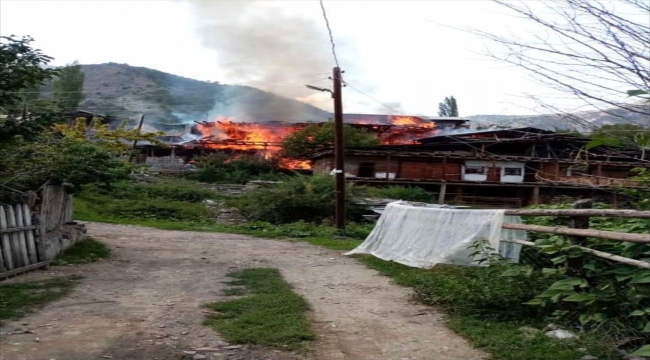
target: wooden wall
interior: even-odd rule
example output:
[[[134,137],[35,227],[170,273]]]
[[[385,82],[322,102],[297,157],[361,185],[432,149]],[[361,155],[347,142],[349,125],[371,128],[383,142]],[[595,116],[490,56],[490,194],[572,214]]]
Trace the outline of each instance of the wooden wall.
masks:
[[[399,178],[412,179],[429,179],[453,181],[461,181],[461,163],[449,163],[443,164],[441,159],[435,159],[436,162],[410,161],[402,161],[400,165]]]

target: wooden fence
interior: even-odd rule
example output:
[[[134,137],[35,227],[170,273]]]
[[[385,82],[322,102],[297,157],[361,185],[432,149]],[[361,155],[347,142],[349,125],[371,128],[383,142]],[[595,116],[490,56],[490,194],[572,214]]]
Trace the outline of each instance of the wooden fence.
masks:
[[[85,230],[79,229],[79,225],[67,226],[73,222],[73,210],[72,195],[68,194],[62,185],[49,185],[44,187],[40,195],[40,203],[31,208],[26,204],[0,205],[0,279],[15,275],[22,272],[47,266],[50,260],[82,237]]]
[[[650,211],[646,211],[599,209],[591,209],[592,200],[583,200],[574,204],[574,209],[554,210],[535,209],[531,210],[506,210],[505,215],[530,216],[565,216],[570,218],[570,227],[557,227],[521,224],[503,224],[502,228],[509,229],[522,230],[567,236],[572,245],[591,255],[645,269],[650,269],[650,263],[588,248],[584,246],[585,238],[589,237],[637,243],[650,243],[650,234],[638,234],[588,229],[590,217],[612,217],[627,218],[650,219]],[[501,240],[528,246],[537,246],[531,241],[516,240]]]
[[[45,266],[47,265],[40,235],[40,226],[33,224],[31,211],[26,204],[12,205],[0,206],[0,277],[7,277],[18,273],[24,271]]]

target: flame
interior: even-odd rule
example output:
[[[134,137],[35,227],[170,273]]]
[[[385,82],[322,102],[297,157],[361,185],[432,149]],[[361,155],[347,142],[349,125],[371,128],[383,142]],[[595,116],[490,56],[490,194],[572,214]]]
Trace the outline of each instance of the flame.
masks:
[[[284,168],[291,169],[299,169],[308,170],[312,168],[311,163],[312,162],[308,160],[304,160],[306,161],[294,159],[284,158],[280,160],[280,166]]]
[[[301,124],[274,122],[252,123],[235,122],[232,118],[224,117],[217,117],[214,121],[197,123],[196,129],[203,135],[201,142],[205,148],[217,150],[227,150],[257,154],[267,159],[277,155],[281,148],[282,141],[287,137],[308,124]],[[417,139],[433,136],[436,132],[436,123],[414,116],[402,116],[378,115],[362,116],[346,121],[352,126],[362,128],[376,135],[382,145],[417,144]],[[310,161],[304,161],[292,159],[280,159],[280,166],[290,169],[311,169]]]

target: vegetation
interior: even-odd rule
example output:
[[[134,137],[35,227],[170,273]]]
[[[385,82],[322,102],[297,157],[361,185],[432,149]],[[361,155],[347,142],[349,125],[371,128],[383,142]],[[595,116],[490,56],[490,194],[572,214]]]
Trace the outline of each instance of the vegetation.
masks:
[[[305,349],[305,342],[315,338],[306,315],[308,304],[303,298],[292,291],[290,285],[283,279],[277,269],[269,268],[255,268],[238,271],[227,275],[236,279],[229,284],[233,286],[244,287],[237,290],[226,291],[226,295],[239,295],[246,293],[244,297],[234,300],[209,304],[208,308],[219,313],[214,315],[210,315],[204,324],[211,326],[221,334],[229,343],[262,345],[285,350],[300,350]]]
[[[10,107],[22,101],[19,91],[25,89],[32,89],[40,85],[57,74],[57,70],[45,67],[49,63],[52,58],[44,54],[39,50],[31,47],[32,38],[27,36],[20,38],[13,36],[2,36],[0,39],[0,77],[2,80],[0,83],[0,109]]]
[[[244,156],[233,159],[232,157],[222,153],[216,153],[201,157],[197,163],[198,172],[192,177],[199,181],[213,183],[244,184],[251,180],[277,180],[285,177],[281,176],[293,173],[280,168],[276,159],[269,160],[263,159],[258,156]]]
[[[51,265],[82,264],[90,263],[110,257],[110,249],[104,244],[90,237],[79,242],[68,248],[57,256],[51,263]]]
[[[390,187],[371,187],[365,188],[367,195],[371,197],[389,199],[419,202],[426,202],[431,203],[434,199],[434,194],[426,191],[419,187],[388,186]]]
[[[94,184],[88,185],[77,197],[75,201],[76,218],[88,220],[101,220],[116,221],[120,219],[139,219],[145,221],[185,221],[195,223],[208,223],[210,218],[210,210],[201,202],[208,199],[214,199],[219,196],[214,192],[189,182],[148,184],[144,183],[120,182],[107,187]]]
[[[6,320],[14,320],[26,315],[26,314],[62,297],[69,293],[77,283],[80,277],[69,276],[40,281],[0,284],[0,324]]]
[[[639,147],[646,150],[650,149],[650,130],[646,127],[634,124],[613,124],[609,125],[603,125],[590,134],[591,140],[587,147],[589,148],[601,145],[633,147]]]
[[[442,117],[458,117],[459,113],[456,99],[452,96],[450,97],[446,97],[443,102],[439,103],[439,108],[438,115]]]
[[[81,70],[81,66],[75,60],[75,62],[59,69],[55,79],[52,81],[53,96],[65,110],[76,110],[83,98],[83,94],[84,74]]]
[[[247,219],[254,221],[263,221],[276,224],[281,224],[302,221],[318,223],[334,217],[335,185],[331,176],[325,175],[323,176],[300,176],[288,177],[275,186],[249,191],[229,201],[230,206],[238,209]],[[354,186],[349,185],[347,190],[346,205],[347,217],[352,220],[359,219],[362,214],[363,210],[355,201],[359,195]]]
[[[282,157],[298,159],[305,159],[306,154],[323,149],[333,147],[335,138],[334,127],[334,123],[330,121],[322,124],[312,124],[286,137],[282,144]],[[343,124],[344,147],[367,146],[379,145],[379,142],[377,138],[364,130],[355,128],[349,125]]]
[[[540,249],[535,261],[530,261],[523,267],[507,269],[502,276],[520,276],[524,274],[531,278],[548,278],[554,280],[549,286],[525,304],[541,309],[551,321],[559,321],[573,328],[594,329],[605,332],[617,341],[623,341],[625,349],[639,344],[650,344],[650,286],[650,271],[607,260],[587,254],[574,246],[572,242],[563,237],[534,233],[532,238]],[[629,243],[590,238],[586,238],[581,245],[589,248],[633,259],[648,259],[650,254],[650,245],[639,243]],[[593,218],[589,228],[630,233],[648,233],[647,221],[639,219],[625,219]],[[536,217],[528,222],[538,225],[555,226],[567,226],[567,219]],[[628,344],[623,339],[627,337],[633,337],[638,339]],[[544,206],[548,208],[562,208],[562,206]]]
[[[454,330],[466,337],[475,345],[486,349],[498,360],[563,360],[574,360],[586,355],[576,349],[583,347],[587,349],[587,353],[597,355],[601,359],[616,359],[612,348],[598,343],[599,338],[595,336],[582,338],[576,342],[565,343],[545,336],[541,331],[532,334],[519,330],[523,327],[543,329],[548,323],[539,315],[540,311],[523,303],[551,283],[551,279],[540,278],[536,279],[523,276],[504,278],[500,276],[506,265],[500,264],[494,267],[464,267],[448,265],[438,265],[431,269],[419,269],[381,260],[370,256],[362,256],[358,258],[370,267],[391,278],[398,284],[411,287],[415,290],[418,300],[428,305],[441,306],[449,315],[448,325]]]

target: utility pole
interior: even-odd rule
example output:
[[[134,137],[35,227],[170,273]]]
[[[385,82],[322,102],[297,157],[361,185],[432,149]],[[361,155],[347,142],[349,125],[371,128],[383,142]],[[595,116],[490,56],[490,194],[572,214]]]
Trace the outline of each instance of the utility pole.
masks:
[[[341,71],[339,67],[333,67],[333,90],[332,95],[334,99],[335,140],[335,170],[336,200],[335,217],[336,227],[342,231],[345,227],[345,180],[344,157],[343,120],[342,97],[342,86]]]

